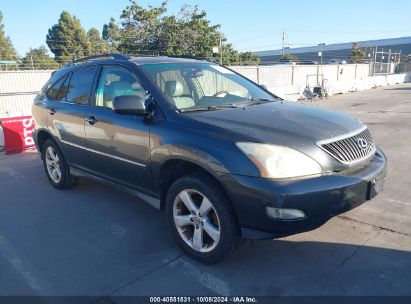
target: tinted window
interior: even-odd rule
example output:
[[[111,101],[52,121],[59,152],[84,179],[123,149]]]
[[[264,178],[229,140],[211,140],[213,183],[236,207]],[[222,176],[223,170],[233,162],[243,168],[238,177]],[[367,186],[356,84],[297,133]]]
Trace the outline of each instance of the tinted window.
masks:
[[[96,94],[96,98],[95,105],[103,107],[113,108],[113,104],[114,98],[118,96],[129,95],[133,95],[138,96],[144,100],[146,100],[146,90],[141,86],[140,82],[134,74],[124,68],[111,66],[107,66],[103,68],[99,82]]]
[[[48,98],[52,100],[56,100],[58,99],[58,95],[62,85],[67,77],[68,76],[65,76],[63,77],[57,81],[54,85],[49,88],[46,94]]]
[[[95,66],[94,68],[85,69],[74,71],[71,77],[70,84],[68,90],[66,101],[71,102],[77,104],[87,104],[90,94],[91,88],[96,70]]]
[[[61,87],[59,92],[57,96],[57,100],[60,101],[64,101],[66,100],[66,96],[68,91],[69,84],[71,76],[71,74],[68,76],[67,76],[65,80],[63,85]]]

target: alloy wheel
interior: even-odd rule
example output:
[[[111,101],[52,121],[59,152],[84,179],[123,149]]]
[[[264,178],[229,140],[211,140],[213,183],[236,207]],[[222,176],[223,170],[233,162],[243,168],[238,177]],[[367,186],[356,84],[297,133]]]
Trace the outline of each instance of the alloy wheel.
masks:
[[[60,161],[59,157],[55,149],[51,146],[50,146],[46,148],[45,158],[47,170],[47,171],[52,181],[57,184],[61,181],[62,175]]]
[[[220,238],[221,228],[218,214],[211,201],[199,191],[192,189],[187,189],[180,192],[174,200],[173,211],[174,222],[178,232],[182,239],[193,249],[199,252],[210,252],[218,245]]]

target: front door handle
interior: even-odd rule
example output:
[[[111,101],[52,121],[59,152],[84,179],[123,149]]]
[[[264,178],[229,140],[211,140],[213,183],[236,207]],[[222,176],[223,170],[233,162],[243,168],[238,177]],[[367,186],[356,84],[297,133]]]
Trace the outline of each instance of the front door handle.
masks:
[[[52,108],[49,108],[49,113],[50,115],[54,115],[56,112],[55,108],[54,107],[50,107]]]
[[[95,116],[90,116],[86,118],[86,121],[89,123],[87,124],[93,125],[97,122],[97,118],[96,120]]]

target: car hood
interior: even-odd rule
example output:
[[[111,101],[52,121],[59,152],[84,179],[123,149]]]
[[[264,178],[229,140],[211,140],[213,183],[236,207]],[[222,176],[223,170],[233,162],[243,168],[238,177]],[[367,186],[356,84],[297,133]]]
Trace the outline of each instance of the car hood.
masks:
[[[210,125],[210,132],[218,132],[220,136],[226,136],[235,141],[242,141],[257,142],[287,146],[298,150],[310,155],[328,167],[335,164],[330,164],[329,156],[324,156],[324,152],[315,143],[319,141],[332,138],[356,131],[364,126],[358,119],[345,114],[328,110],[315,106],[309,106],[300,104],[293,102],[279,101],[258,105],[250,106],[243,108],[227,109],[216,111],[201,112],[189,113],[191,119]]]
[[[277,142],[276,138],[284,135],[288,137],[293,135],[299,138],[303,137],[315,142],[321,140],[327,139],[353,132],[364,126],[357,118],[341,113],[324,109],[319,107],[303,105],[293,102],[281,101],[283,102],[274,102],[242,108],[230,109],[214,111],[191,113],[190,117],[198,121],[219,127],[243,135],[254,138],[255,140],[270,143]]]

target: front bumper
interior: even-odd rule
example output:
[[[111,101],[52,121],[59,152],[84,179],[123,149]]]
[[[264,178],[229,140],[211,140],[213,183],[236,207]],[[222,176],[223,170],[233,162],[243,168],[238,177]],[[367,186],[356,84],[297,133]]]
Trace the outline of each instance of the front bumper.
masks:
[[[340,173],[335,173],[315,178],[281,181],[275,181],[267,179],[243,176],[224,174],[220,178],[233,204],[244,238],[259,239],[281,237],[315,229],[323,224],[332,217],[352,209],[360,205],[376,194],[371,186],[372,181],[379,177],[385,176],[387,160],[383,152],[378,148],[375,156],[367,166],[353,173],[346,174]],[[295,220],[283,220],[270,218],[266,213],[266,207],[297,209],[305,212],[306,218]]]

